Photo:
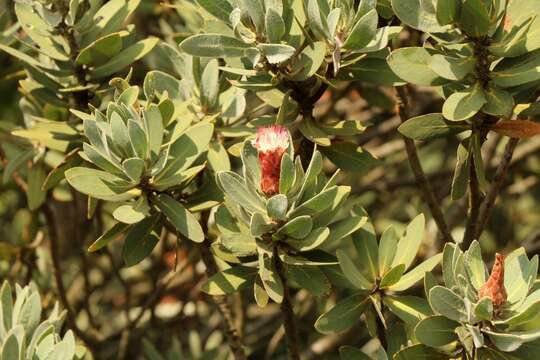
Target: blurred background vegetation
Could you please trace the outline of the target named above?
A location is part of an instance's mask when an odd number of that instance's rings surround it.
[[[102,217],[86,220],[86,200],[67,187],[56,189],[48,200],[56,204],[59,234],[61,273],[78,327],[89,335],[91,351],[97,359],[162,359],[177,359],[180,353],[191,359],[227,359],[227,347],[220,329],[220,319],[212,304],[199,290],[205,276],[199,253],[190,242],[176,243],[175,237],[166,232],[150,258],[135,267],[123,268],[120,254],[111,249],[89,255],[86,250],[110,215],[105,209]],[[326,92],[314,109],[316,118],[361,120],[369,129],[354,140],[378,159],[377,164],[366,173],[348,173],[340,182],[352,185],[352,193],[359,198],[371,217],[379,235],[391,223],[399,230],[419,212],[429,213],[409,167],[402,137],[396,132],[399,122],[392,88],[353,81]],[[0,184],[0,277],[23,284],[33,280],[41,290],[46,306],[51,306],[56,299],[53,264],[46,237],[46,218],[28,209],[24,191],[25,166]],[[494,252],[524,246],[530,257],[540,252],[540,137],[519,142],[511,166],[511,170],[481,243],[488,259]],[[212,27],[191,0],[142,0],[132,19],[140,39],[152,35],[174,44],[205,27]],[[419,152],[423,165],[454,234],[459,238],[463,232],[467,208],[465,198],[456,202],[450,201],[450,185],[455,162],[456,139],[444,138],[419,144]],[[308,296],[304,290],[294,293],[297,301],[298,325],[306,359],[337,358],[337,349],[342,343],[364,345],[371,337],[360,323],[344,334],[320,335],[313,328],[313,323],[331,299]],[[279,308],[275,303],[261,310],[254,304],[243,306],[251,297],[250,292],[236,295],[236,315],[246,343],[253,351],[253,358],[275,358],[284,355]],[[0,51],[0,173],[5,172],[9,159],[16,158],[20,149],[7,140],[10,130],[24,124],[17,82],[25,77],[20,62]],[[0,43],[10,44],[13,34],[23,35],[15,23],[11,0],[0,0]],[[489,177],[500,161],[507,138],[491,133],[483,149]],[[415,87],[413,94],[414,113],[424,113],[440,109],[441,101],[429,88]],[[133,67],[132,84],[141,84],[147,70],[166,67],[158,47]],[[419,261],[436,253],[442,249],[433,220],[428,217],[428,238],[424,241]],[[127,313],[137,320],[126,326]],[[334,166],[329,162],[325,164],[329,174]]]

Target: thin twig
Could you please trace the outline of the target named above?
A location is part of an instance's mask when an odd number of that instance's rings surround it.
[[[478,219],[474,231],[474,238],[478,239],[482,233],[489,219],[497,197],[499,194],[505,179],[514,152],[520,139],[511,138],[505,148],[503,157],[497,169],[494,180],[493,180],[490,188],[485,198],[480,207]]]
[[[425,200],[440,231],[445,242],[454,242],[454,241],[443,215],[442,210],[430,183],[424,172],[419,158],[414,140],[408,138],[403,136],[410,166],[423,195],[424,200]],[[402,123],[406,121],[411,117],[408,99],[408,92],[406,87],[396,87],[397,110]]]
[[[280,278],[283,285],[283,300],[280,307],[283,317],[283,322],[285,333],[285,337],[287,346],[288,356],[290,360],[300,360],[298,336],[295,320],[292,302],[286,276],[285,271],[277,253],[277,248],[276,246],[274,253],[275,266],[276,272]]]

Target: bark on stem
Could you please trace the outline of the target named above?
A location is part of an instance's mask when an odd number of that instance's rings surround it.
[[[223,295],[214,295],[212,298],[222,318],[222,325],[230,347],[236,360],[245,360],[247,357],[243,345],[236,327],[232,310],[227,297]],[[214,258],[209,249],[211,244],[207,238],[199,248],[201,253],[201,257],[206,267],[207,276],[209,277],[217,273],[219,270]]]
[[[298,341],[298,336],[296,326],[294,313],[289,288],[287,284],[287,277],[285,271],[277,253],[277,249],[276,247],[274,253],[275,269],[283,285],[284,292],[283,293],[283,300],[280,307],[283,317],[283,322],[285,333],[285,337],[288,355],[289,360],[300,360],[300,355]]]
[[[427,204],[445,242],[454,242],[448,226],[444,218],[441,208],[431,185],[423,170],[417,151],[416,146],[413,140],[403,136],[410,167],[421,190],[424,200]],[[408,93],[406,87],[395,87],[398,106],[398,114],[402,123],[406,121],[411,117],[408,100]]]
[[[489,219],[496,200],[504,183],[504,181],[512,159],[513,154],[520,139],[511,138],[505,148],[503,157],[496,171],[495,177],[487,194],[484,200],[480,206],[478,219],[474,231],[474,238],[478,239],[481,235]]]
[[[478,223],[479,211],[482,200],[480,190],[478,179],[476,171],[475,159],[471,155],[469,162],[469,209],[470,209],[466,227],[462,243],[462,249],[468,249],[473,240],[476,239],[475,234],[475,229]]]

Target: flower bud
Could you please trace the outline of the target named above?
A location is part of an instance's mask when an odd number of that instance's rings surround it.
[[[506,303],[507,299],[506,291],[504,285],[504,262],[505,258],[503,254],[496,253],[495,258],[495,262],[493,266],[491,274],[489,278],[486,282],[480,289],[478,293],[479,299],[486,297],[490,298],[495,308],[500,307]]]
[[[258,129],[256,137],[252,144],[258,151],[259,166],[261,171],[261,178],[260,187],[262,192],[267,196],[271,196],[279,192],[279,187],[281,160],[289,145],[289,134],[287,129],[279,125],[271,125],[273,126],[262,127]]]

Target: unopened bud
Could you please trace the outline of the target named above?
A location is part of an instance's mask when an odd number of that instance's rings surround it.
[[[506,303],[507,299],[507,294],[504,285],[504,262],[505,258],[503,254],[496,253],[495,258],[495,262],[493,266],[491,274],[489,278],[486,282],[480,289],[478,293],[479,299],[486,297],[491,299],[495,308],[500,307]]]
[[[289,134],[287,129],[279,125],[270,126],[259,128],[255,139],[252,144],[258,151],[259,166],[261,171],[261,180],[260,184],[261,190],[266,196],[271,196],[279,192],[279,187],[281,160],[289,145]]]

